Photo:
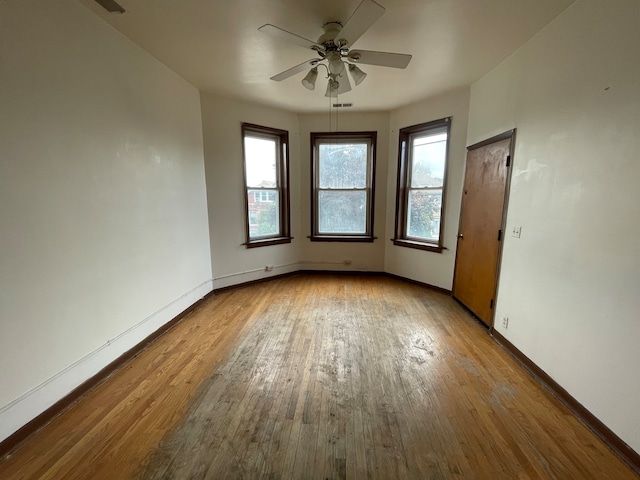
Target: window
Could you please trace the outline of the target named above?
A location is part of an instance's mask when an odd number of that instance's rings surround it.
[[[394,244],[397,245],[439,252],[443,249],[442,238],[449,135],[450,131],[451,117],[402,129],[399,131],[398,178],[396,204],[396,220]]]
[[[361,132],[357,133],[311,133],[312,157],[312,232],[310,237],[312,241],[373,241],[373,209],[376,132]]]
[[[247,248],[291,242],[289,222],[289,189],[288,166],[288,131],[242,123],[246,212],[246,244]]]
[[[276,192],[272,191],[256,190],[250,190],[249,195],[253,194],[255,202],[275,202],[276,198]]]

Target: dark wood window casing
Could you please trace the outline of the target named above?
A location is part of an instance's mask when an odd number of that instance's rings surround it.
[[[394,245],[430,251],[440,253],[444,248],[443,243],[444,221],[450,135],[451,117],[445,118],[400,129],[399,134],[398,157],[398,166],[396,200],[395,231],[393,241]],[[431,186],[427,184],[420,186],[412,185],[412,177],[414,173],[414,139],[446,134],[446,144],[444,152],[444,161],[441,185]],[[438,232],[437,236],[426,236],[412,235],[408,228],[410,220],[410,195],[415,192],[442,194],[441,198],[439,212],[433,212],[433,218],[429,219],[433,224],[437,219],[438,225],[433,229]]]
[[[374,230],[374,197],[376,148],[377,132],[373,131],[361,132],[310,133],[311,152],[311,232],[310,241],[341,242],[372,242],[376,239],[373,234]],[[341,181],[336,180],[336,185],[321,184],[327,178],[326,174],[321,173],[321,163],[326,160],[320,158],[320,146],[335,147],[342,145],[349,146],[366,144],[366,168],[356,167],[364,173],[359,179],[356,186],[340,185]],[[343,195],[343,198],[359,196],[364,196],[364,218],[358,220],[358,224],[364,227],[351,230],[347,228],[338,228],[334,231],[324,225],[323,217],[329,209],[322,211],[323,197],[328,198],[332,195],[336,199]],[[337,220],[343,215],[348,217],[351,210],[347,206],[343,212],[335,211]]]
[[[288,243],[292,241],[290,230],[290,201],[289,178],[289,131],[246,123],[242,123],[243,170],[244,174],[245,234],[246,241],[244,245],[249,248]],[[275,174],[267,185],[250,185],[250,176],[248,170],[248,162],[247,139],[267,140],[275,143]],[[272,232],[260,233],[259,229],[261,217],[271,204],[277,205],[275,209],[277,213],[275,225]]]

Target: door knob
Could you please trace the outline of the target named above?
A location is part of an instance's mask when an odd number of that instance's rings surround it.
[[[456,236],[458,237],[456,238],[463,239],[463,234],[461,233],[460,233]]]

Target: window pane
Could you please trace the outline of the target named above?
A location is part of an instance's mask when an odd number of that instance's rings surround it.
[[[412,144],[411,188],[431,187],[442,187],[444,175],[446,154],[447,134],[441,134],[422,136],[414,138]]]
[[[277,190],[249,190],[249,202],[272,202],[276,201],[277,197]]]
[[[367,213],[366,202],[366,191],[320,191],[318,200],[319,229],[319,233],[324,234],[338,233],[341,234],[361,234],[366,233],[366,217]]]
[[[276,154],[277,143],[275,140],[256,137],[245,136],[244,140],[245,150],[245,162],[247,185],[249,187],[259,187],[268,188],[277,186]]]
[[[275,235],[279,234],[280,229],[279,224],[279,205],[277,191],[273,190],[267,191],[255,191],[249,190],[248,195],[249,222],[250,238]],[[270,198],[273,200],[257,200],[257,198]]]
[[[410,190],[408,197],[407,228],[406,236],[409,237],[430,240],[437,242],[439,238],[441,206],[442,202],[442,190]]]
[[[319,145],[319,188],[365,188],[367,179],[367,143],[353,144],[331,144],[323,143]]]

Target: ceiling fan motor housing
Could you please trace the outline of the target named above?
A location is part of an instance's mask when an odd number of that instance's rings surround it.
[[[339,33],[342,29],[342,23],[335,21],[337,22],[330,22],[323,25],[324,34],[319,37],[318,43],[325,46],[328,50],[334,48],[338,48],[338,45],[335,45],[334,41]]]

